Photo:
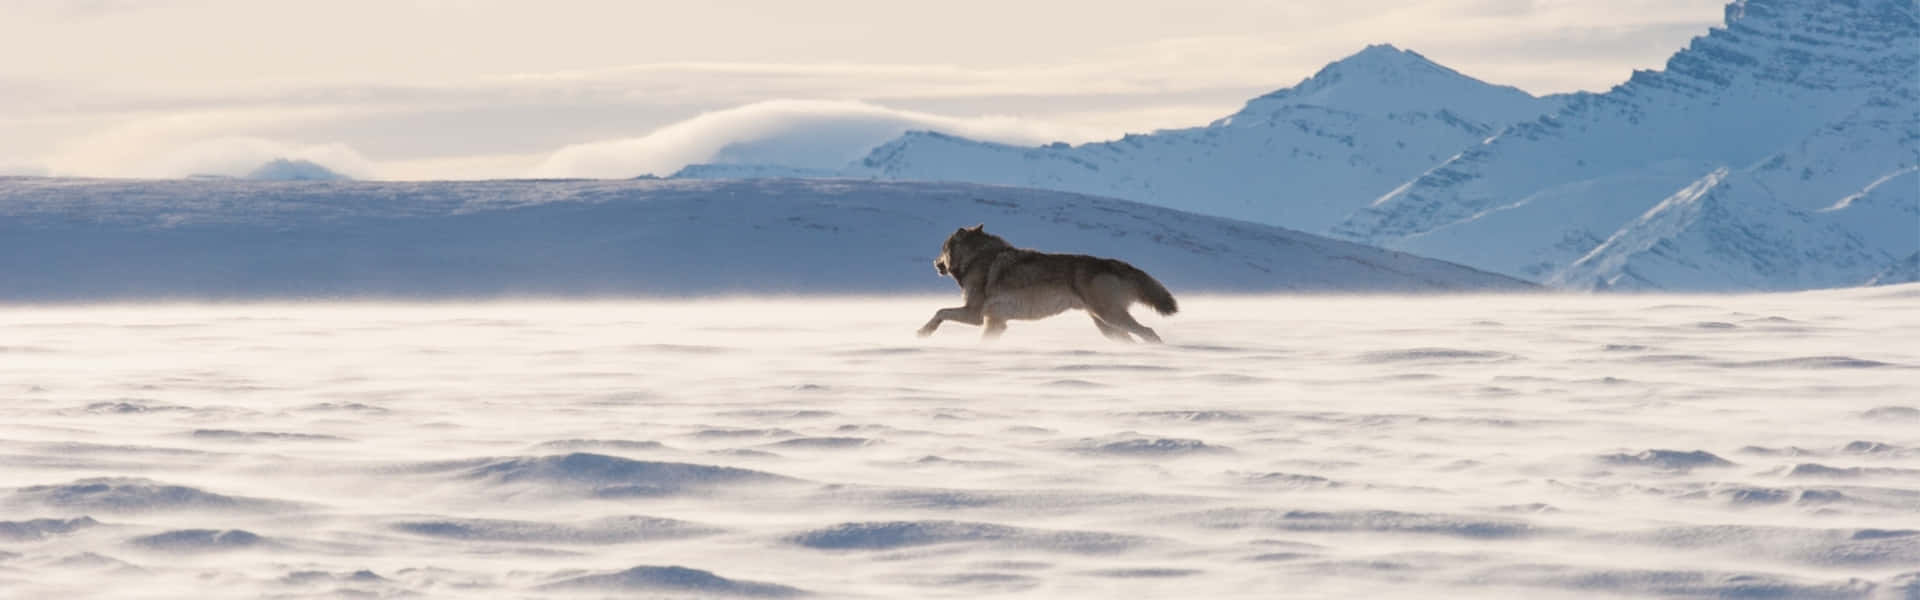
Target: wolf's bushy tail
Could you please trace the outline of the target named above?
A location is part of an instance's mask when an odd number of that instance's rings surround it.
[[[1127,272],[1127,277],[1134,283],[1139,294],[1139,300],[1149,305],[1161,315],[1171,315],[1179,311],[1176,301],[1170,292],[1158,281],[1140,269],[1128,265]]]

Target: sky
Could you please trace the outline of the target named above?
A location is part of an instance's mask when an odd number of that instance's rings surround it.
[[[1392,43],[1476,78],[1540,94],[1610,88],[1638,69],[1661,69],[1666,57],[1722,21],[1725,0],[1433,0],[1257,1],[985,0],[956,4],[855,0],[656,2],[629,0],[0,0],[0,174],[175,178],[195,174],[240,175],[273,158],[310,160],[359,179],[661,176],[769,138],[816,141],[785,149],[820,163],[842,160],[910,127],[1020,144],[1099,141],[1127,133],[1205,125],[1255,96],[1296,83],[1328,63],[1375,43]]]

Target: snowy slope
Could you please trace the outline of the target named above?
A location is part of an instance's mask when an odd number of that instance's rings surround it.
[[[1585,256],[1549,276],[1549,284],[1578,288],[1617,288],[1701,290],[1783,290],[1861,285],[1903,258],[1920,251],[1920,166],[1920,114],[1912,112],[1920,103],[1878,103],[1814,134],[1807,140],[1751,168],[1729,176],[1722,168],[1652,209]],[[1836,188],[1836,183],[1869,179],[1864,188]],[[1474,231],[1474,226],[1451,226],[1440,231]],[[1425,239],[1407,245],[1426,247]]]
[[[1644,214],[1646,207],[1617,199],[1645,196],[1661,198],[1699,178],[1702,171],[1714,168],[1714,163],[1682,159],[1649,166],[1643,169],[1559,184],[1531,192],[1519,202],[1486,211],[1470,221],[1440,227],[1397,242],[1400,247],[1416,247],[1446,253],[1464,264],[1489,265],[1523,278],[1546,280],[1608,238],[1620,224]],[[1497,232],[1498,237],[1487,237],[1490,231]]]
[[[1920,250],[1890,265],[1869,279],[1865,284],[1872,286],[1893,285],[1920,282]]]
[[[670,295],[744,293],[952,292],[954,284],[935,275],[930,264],[942,240],[957,227],[980,223],[1023,247],[1121,257],[1156,275],[1177,292],[1201,290],[1413,291],[1522,289],[1531,284],[1446,263],[1272,227],[1069,193],[975,185],[821,180],[688,181],[673,180],[436,182],[432,183],[93,180],[6,178],[0,186],[0,300],[35,300],[164,297],[236,298],[363,296],[432,297],[488,295]]]
[[[1846,197],[1833,205],[1813,212],[1816,218],[1833,223],[1861,242],[1868,250],[1883,258],[1891,258],[1868,284],[1902,283],[1913,281],[1910,275],[1903,279],[1900,274],[1911,271],[1912,258],[1920,252],[1920,167],[1913,167],[1876,181],[1860,192]]]
[[[1605,94],[1576,97],[1559,112],[1513,128],[1466,151],[1385,196],[1334,229],[1342,236],[1519,276],[1568,281],[1590,279],[1594,272],[1558,273],[1581,256],[1579,240],[1599,241],[1690,184],[1724,167],[1752,183],[1714,191],[1715,204],[1748,223],[1781,207],[1811,212],[1915,164],[1920,104],[1912,88],[1920,63],[1920,25],[1913,0],[1872,0],[1856,3],[1797,0],[1745,0],[1729,5],[1727,27],[1715,29],[1672,57],[1664,71],[1642,72]],[[1847,252],[1823,257],[1814,243],[1803,265],[1768,273],[1766,257],[1723,254],[1669,257],[1698,267],[1665,272],[1677,278],[1646,282],[1668,289],[1783,289],[1814,280],[1841,280],[1852,275]],[[1726,288],[1734,279],[1689,281],[1688,274],[1714,272],[1723,264],[1746,263],[1760,268],[1740,287]],[[1913,247],[1868,248],[1904,256]],[[1810,280],[1805,276],[1824,267],[1834,272]],[[1734,189],[1767,197],[1727,197]],[[1728,229],[1736,224],[1700,222],[1701,226]]]
[[[1836,213],[1813,213],[1797,210],[1771,196],[1763,183],[1749,173],[1730,174],[1722,168],[1667,199],[1548,281],[1558,287],[1595,289],[1669,290],[1682,283],[1685,289],[1789,290],[1862,285],[1896,259],[1869,247],[1835,220]],[[1905,210],[1905,224],[1920,224],[1920,214]],[[1869,211],[1875,209],[1864,202],[1850,210]]]
[[[1186,210],[1318,232],[1434,164],[1514,123],[1547,112],[1565,100],[1535,98],[1515,88],[1487,84],[1436,64],[1414,52],[1378,44],[1329,65],[1299,84],[1251,100],[1241,111],[1203,127],[1160,131],[1101,143],[1023,147],[980,142],[932,132],[914,132],[879,147],[849,171],[849,175],[906,180],[966,181],[1072,191],[1143,201]]]

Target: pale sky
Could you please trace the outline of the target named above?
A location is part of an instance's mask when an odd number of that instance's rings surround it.
[[[1327,63],[1374,43],[1393,43],[1484,81],[1543,93],[1607,89],[1638,69],[1661,69],[1666,57],[1722,21],[1724,0],[1415,0],[1138,2],[1065,0],[946,3],[853,0],[652,2],[627,0],[470,1],[466,0],[0,0],[0,173],[169,178],[196,173],[239,174],[272,157],[306,158],[358,177],[389,179],[664,175],[684,163],[708,160],[730,144],[797,132],[836,140],[911,126],[1018,143],[1095,141],[1154,129],[1198,126],[1232,112],[1252,96],[1294,84]]]

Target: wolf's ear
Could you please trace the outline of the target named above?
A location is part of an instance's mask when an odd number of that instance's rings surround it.
[[[984,224],[978,224],[970,228],[965,228],[966,230],[971,232],[978,233],[983,232]]]

